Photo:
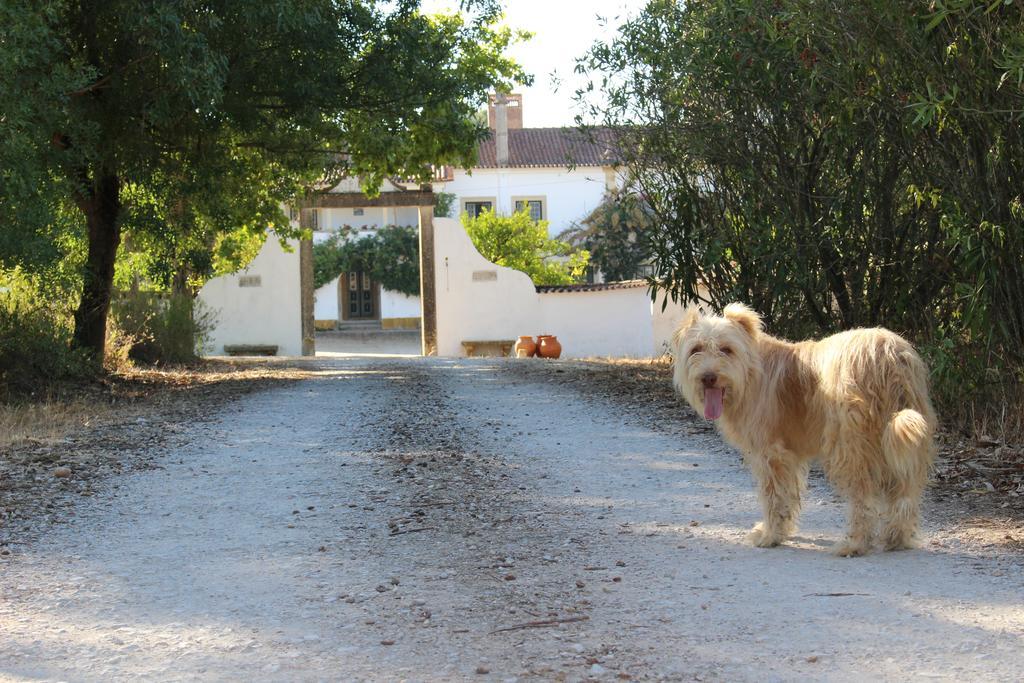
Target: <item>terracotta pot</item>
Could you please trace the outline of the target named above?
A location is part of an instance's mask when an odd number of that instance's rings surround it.
[[[520,336],[514,347],[515,355],[518,358],[533,357],[537,351],[537,345],[531,336]]]
[[[537,355],[540,357],[555,359],[559,358],[561,354],[562,348],[561,344],[554,335],[538,335],[538,344]]]

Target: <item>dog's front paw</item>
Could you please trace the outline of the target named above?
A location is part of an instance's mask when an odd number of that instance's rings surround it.
[[[913,531],[902,528],[894,528],[892,529],[887,529],[883,536],[883,546],[886,551],[896,551],[913,549],[919,547],[919,542]]]
[[[884,542],[884,549],[887,551],[898,551],[914,549],[918,548],[920,544],[917,538],[901,536],[888,536]]]
[[[865,555],[869,553],[870,547],[866,543],[848,538],[836,546],[833,551],[833,554],[839,557],[856,557]]]
[[[771,531],[766,528],[763,522],[758,522],[746,536],[747,542],[757,547],[767,548],[777,546],[781,543],[783,539],[780,534]]]

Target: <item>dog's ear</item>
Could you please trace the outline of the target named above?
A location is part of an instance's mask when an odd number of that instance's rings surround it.
[[[690,305],[684,312],[682,319],[672,336],[672,345],[674,349],[678,348],[681,339],[688,329],[694,325],[701,317],[702,313],[696,305]]]
[[[731,303],[724,308],[723,315],[726,319],[739,325],[751,336],[755,338],[762,332],[762,322],[760,316],[754,311],[745,305],[740,303]]]
[[[675,332],[672,336],[672,340],[673,344],[678,344],[680,339],[700,318],[700,309],[690,304],[683,313],[683,318]]]
[[[702,311],[695,305],[690,304],[686,309],[677,330],[677,333],[685,332],[688,328],[694,325],[702,316]]]

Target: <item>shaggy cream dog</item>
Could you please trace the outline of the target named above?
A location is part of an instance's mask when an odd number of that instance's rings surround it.
[[[767,548],[783,542],[794,532],[800,508],[800,497],[811,461],[819,459],[830,482],[850,502],[849,533],[834,551],[843,557],[868,553],[874,542],[879,512],[884,523],[881,540],[888,551],[912,547],[918,523],[919,503],[934,457],[933,434],[937,420],[927,393],[927,368],[909,343],[896,334],[881,328],[846,331],[818,341],[790,343],[765,334],[758,314],[741,304],[729,304],[721,316],[705,316],[696,309],[689,310],[675,336],[674,386],[696,410],[716,423],[726,439],[741,451],[757,482],[765,519],[747,536],[754,545]]]

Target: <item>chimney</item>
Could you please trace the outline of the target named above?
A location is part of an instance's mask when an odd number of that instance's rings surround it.
[[[522,95],[514,93],[504,93],[505,100],[507,121],[507,129],[523,129]],[[488,126],[492,129],[496,129],[496,106],[497,95],[493,94],[489,97],[488,120]]]
[[[496,162],[499,167],[503,167],[508,166],[509,160],[508,129],[507,104],[506,94],[502,93],[497,93],[493,107],[495,115],[495,142]]]
[[[522,108],[522,95],[510,93],[495,93],[489,97],[488,124],[495,132],[496,156],[496,162],[498,166],[508,166],[509,160],[508,130],[521,129],[523,121]]]

